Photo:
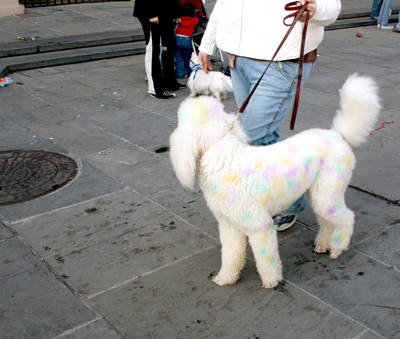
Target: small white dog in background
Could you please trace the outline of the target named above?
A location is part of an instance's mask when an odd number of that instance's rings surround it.
[[[345,191],[350,182],[356,159],[350,146],[358,146],[366,140],[378,117],[380,106],[377,87],[373,79],[356,75],[349,76],[340,92],[340,106],[330,131],[316,128],[305,131],[272,145],[256,147],[248,145],[245,134],[239,122],[233,125],[236,115],[224,112],[222,103],[213,98],[205,96],[185,99],[178,110],[178,126],[170,137],[170,157],[177,177],[185,188],[193,188],[196,169],[198,165],[198,180],[208,205],[218,221],[222,248],[222,264],[218,275],[212,279],[219,286],[235,284],[245,263],[247,236],[255,257],[257,268],[265,288],[274,288],[283,278],[281,261],[279,256],[277,234],[272,217],[287,208],[305,192],[320,226],[315,242],[315,253],[325,253],[329,251],[332,259],[337,258],[349,245],[353,230],[355,215],[345,204]]]
[[[215,97],[219,100],[227,98],[227,91],[233,91],[231,78],[221,73],[222,72],[210,71],[207,75],[201,68],[198,61],[197,55],[194,53],[192,53],[191,61],[193,65],[192,68],[192,72],[188,80],[187,85],[191,92],[190,97],[194,97],[203,95],[207,95]]]

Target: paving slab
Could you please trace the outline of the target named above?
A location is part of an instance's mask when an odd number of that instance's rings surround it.
[[[79,112],[73,122],[68,120],[46,125],[38,126],[33,130],[47,139],[51,139],[54,144],[59,146],[78,156],[95,152],[99,152],[105,149],[114,148],[121,146],[125,143],[121,138],[97,126],[91,124],[80,119]]]
[[[304,290],[336,308],[348,316],[358,321],[379,334],[389,338],[400,338],[400,329],[397,322],[400,312],[399,302],[400,298],[400,291],[398,287],[400,282],[400,271],[386,265],[356,251],[350,250],[344,253],[336,260],[331,260],[328,255],[322,255],[313,252],[314,232],[304,231],[284,240],[281,244],[281,257],[284,268],[284,277]]]
[[[361,148],[356,150],[357,165],[352,178],[351,184],[364,190],[381,196],[393,202],[399,202],[400,198],[400,193],[398,189],[397,174],[397,169],[400,165],[400,157],[398,156],[398,152],[388,151],[381,149],[377,153],[377,147],[368,145],[365,145]],[[383,163],[387,163],[387,166],[382,166]]]
[[[219,250],[213,249],[191,257],[166,269],[162,269],[149,275],[141,277],[127,284],[90,299],[93,303],[125,337],[158,338],[282,338],[282,332],[286,338],[352,338],[364,330],[362,326],[339,312],[289,283],[285,283],[275,290],[263,290],[253,262],[249,262],[242,274],[241,280],[233,286],[219,287],[212,282],[211,278],[219,268]]]
[[[130,103],[115,97],[110,93],[105,93],[95,97],[85,98],[62,102],[57,107],[62,110],[69,112],[76,117],[78,116],[82,120],[89,122],[94,125],[103,125],[109,123],[117,123],[138,115],[147,114],[149,111],[145,108]]]
[[[0,284],[2,292],[0,296],[1,308],[0,315],[0,337],[5,338],[52,338],[70,328],[84,324],[96,318],[96,314],[92,311],[59,280],[38,257],[33,254],[28,248],[15,238],[0,242],[0,254],[2,259],[0,263]]]
[[[12,119],[7,117],[6,115],[0,114],[0,127],[2,131],[0,134],[0,151],[15,150],[21,150],[25,149],[34,150],[46,150],[58,152],[65,153],[65,150],[55,145],[49,140],[42,137],[36,133],[21,125]],[[4,113],[3,112],[0,108],[0,113]],[[8,113],[7,109],[4,111]],[[3,105],[7,106],[8,104]]]
[[[80,295],[86,296],[98,293],[132,278],[186,257],[210,247],[215,247],[217,241],[156,205],[134,193],[125,191],[120,193],[97,199],[85,204],[81,204],[35,218],[25,222],[13,224],[13,228],[27,240],[43,258],[71,284],[77,290]]]
[[[84,156],[85,160],[104,173],[127,186],[129,186],[137,192],[146,196],[151,196],[156,193],[170,188],[173,184],[177,185],[177,180],[173,172],[172,167],[168,159],[152,152],[146,151],[136,146],[128,144],[115,148],[105,148],[105,156],[95,152]]]
[[[0,206],[0,217],[8,222],[12,222],[69,206],[120,190],[124,188],[122,184],[104,174],[86,162],[82,162],[78,176],[72,182],[61,189],[47,195],[24,203],[6,206]]]
[[[372,257],[379,261],[384,263],[393,267],[398,271],[400,271],[400,224],[400,218],[394,221],[380,233],[375,236],[356,246],[355,249]]]

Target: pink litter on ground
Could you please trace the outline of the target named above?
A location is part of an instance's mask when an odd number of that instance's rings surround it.
[[[334,76],[331,74],[326,74],[326,76]]]
[[[374,131],[381,130],[379,129],[385,128],[385,124],[391,124],[395,122],[393,121],[389,122],[383,122],[381,126],[381,127],[378,128],[373,130],[373,131],[370,132],[370,135],[372,135]]]

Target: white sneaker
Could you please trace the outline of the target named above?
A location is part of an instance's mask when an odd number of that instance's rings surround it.
[[[274,223],[274,224],[276,227],[277,231],[283,231],[293,226],[296,221],[298,217],[297,213],[296,215],[277,215],[273,217]]]
[[[381,25],[381,27],[379,28],[384,29],[392,29],[395,27],[393,26],[389,26],[391,25],[385,26]]]

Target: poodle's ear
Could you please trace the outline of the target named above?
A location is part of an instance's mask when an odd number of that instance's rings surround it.
[[[183,187],[189,188],[193,188],[195,176],[196,165],[199,149],[198,145],[199,141],[199,137],[192,131],[185,129],[182,127],[177,127],[170,137],[170,158],[176,175]]]

